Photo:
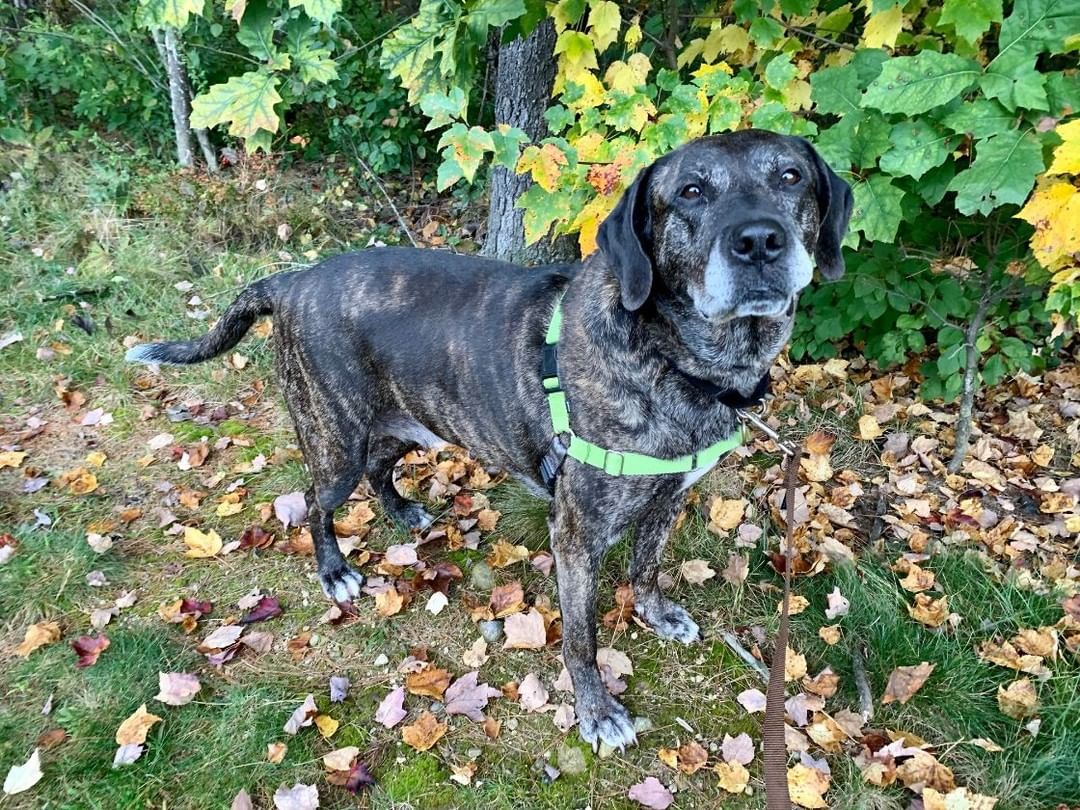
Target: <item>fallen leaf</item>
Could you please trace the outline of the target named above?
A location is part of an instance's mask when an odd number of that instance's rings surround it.
[[[103,651],[108,648],[110,641],[104,634],[96,636],[82,636],[70,643],[78,658],[75,667],[84,668],[94,665]]]
[[[316,810],[320,806],[318,790],[316,786],[296,783],[291,789],[287,789],[283,786],[278,788],[273,795],[273,799],[276,810]]]
[[[334,735],[338,729],[340,725],[339,721],[327,714],[318,714],[315,718],[314,722],[319,732],[324,739],[328,739]]]
[[[278,741],[267,744],[267,761],[273,764],[280,764],[283,760],[287,753],[288,745],[283,742]]]
[[[807,674],[807,665],[805,656],[796,652],[789,647],[786,649],[785,662],[785,681],[790,681],[799,680]]]
[[[471,671],[460,677],[446,690],[444,698],[444,709],[447,715],[464,715],[475,722],[483,722],[484,718],[482,711],[487,705],[489,699],[498,697],[503,693],[485,683],[478,683],[478,671]]]
[[[132,744],[130,745],[122,745],[117,748],[112,765],[112,769],[132,764],[140,759],[145,749],[144,744]]]
[[[1007,687],[999,687],[997,694],[997,699],[1000,710],[1010,717],[1019,720],[1036,713],[1038,709],[1038,696],[1030,679],[1024,678],[1013,682]]]
[[[809,605],[809,600],[804,596],[796,594],[791,594],[789,600],[789,615],[794,616],[802,613]],[[777,602],[776,612],[778,615],[782,613],[783,607],[783,599]]]
[[[235,796],[230,806],[230,810],[255,810],[250,796],[245,790],[241,790]]]
[[[115,741],[119,746],[132,745],[141,745],[145,743],[148,732],[151,727],[163,719],[147,711],[145,702],[120,725],[115,735]]]
[[[727,564],[721,573],[724,580],[732,586],[737,587],[746,580],[749,572],[749,561],[746,555],[734,553],[730,553],[728,559]]]
[[[562,701],[556,709],[553,715],[553,724],[563,733],[567,733],[577,722],[575,709],[573,705]]]
[[[755,754],[753,742],[749,735],[744,732],[733,738],[726,733],[721,745],[721,753],[724,760],[729,763],[734,762],[747,765],[753,761]]]
[[[239,640],[244,631],[244,627],[238,624],[232,625],[224,625],[216,629],[207,636],[198,646],[199,652],[204,652],[223,649],[232,645]]]
[[[917,792],[921,792],[927,787],[946,792],[950,791],[955,787],[954,776],[951,769],[937,761],[933,755],[925,751],[917,750],[912,757],[903,761],[897,768],[896,777],[907,787]]]
[[[716,571],[710,567],[705,560],[697,559],[685,561],[680,565],[680,572],[684,580],[693,585],[700,585],[716,575]]]
[[[446,733],[449,725],[439,723],[435,715],[428,711],[424,711],[416,722],[402,728],[402,739],[408,745],[418,751],[426,751],[433,747]]]
[[[540,649],[547,645],[547,632],[542,614],[536,608],[532,608],[526,613],[518,613],[506,617],[504,625],[505,640],[503,645],[504,649]]]
[[[493,618],[503,618],[509,615],[525,610],[524,595],[523,587],[519,581],[515,580],[495,587],[492,591],[489,603]]]
[[[300,526],[307,517],[307,505],[303,492],[294,492],[276,497],[273,503],[274,514],[283,525],[286,530],[291,526]]]
[[[826,667],[816,676],[812,678],[806,677],[802,678],[802,685],[807,691],[825,698],[832,697],[837,691],[839,684],[839,675],[833,672],[830,667]]]
[[[61,632],[59,624],[54,621],[36,623],[28,627],[25,633],[24,639],[16,649],[16,655],[26,658],[33,652],[43,646],[54,643],[61,638]]]
[[[923,592],[915,595],[915,604],[908,607],[908,611],[912,618],[924,625],[933,628],[939,627],[949,618],[948,596],[943,596],[935,600]]]
[[[750,688],[738,694],[736,699],[744,708],[749,713],[763,712],[765,710],[766,700],[765,694],[758,689],[754,688]]]
[[[548,705],[548,692],[535,673],[529,673],[522,681],[518,688],[519,695],[518,700],[520,706],[528,712],[536,712]]]
[[[841,638],[841,630],[838,624],[823,626],[818,629],[818,636],[827,644],[831,646],[837,644]]]
[[[198,678],[194,675],[185,673],[171,673],[159,672],[159,692],[155,697],[155,699],[168,705],[177,706],[182,706],[191,702],[196,694],[202,689]]]
[[[470,785],[478,767],[476,761],[471,761],[461,766],[453,765],[451,767],[452,773],[449,779],[463,786]]]
[[[375,785],[375,780],[369,771],[366,763],[356,760],[348,771],[332,771],[327,774],[327,782],[343,787],[356,796],[362,789]]]
[[[415,565],[418,561],[418,557],[416,551],[416,546],[412,544],[398,544],[387,547],[384,558],[386,562],[392,565],[404,567]]]
[[[430,697],[436,700],[441,700],[450,682],[450,675],[448,671],[434,667],[428,667],[418,672],[410,673],[406,676],[406,688],[409,693]]]
[[[332,703],[337,703],[342,702],[346,699],[350,683],[349,677],[344,676],[331,676],[329,680],[329,685],[330,699]]]
[[[193,558],[202,558],[213,557],[221,551],[223,544],[221,537],[213,530],[205,533],[193,527],[184,527],[184,542],[188,548],[184,555]]]
[[[471,646],[462,656],[463,663],[468,667],[472,669],[479,669],[488,659],[488,642],[481,636],[476,639]]]
[[[804,808],[827,808],[828,804],[824,801],[824,795],[830,787],[830,779],[828,775],[815,768],[799,763],[788,769],[787,778],[789,794],[792,803]]]
[[[382,617],[385,618],[395,615],[401,611],[404,605],[404,597],[392,586],[378,592],[375,596],[375,605],[377,614]]]
[[[858,439],[865,441],[871,441],[881,436],[883,432],[876,418],[872,414],[867,414],[860,417],[858,421]]]
[[[882,701],[883,705],[896,701],[905,705],[925,683],[934,670],[936,665],[924,661],[917,665],[898,667],[890,674]]]
[[[438,615],[447,605],[449,601],[447,595],[439,591],[434,591],[425,605],[425,609],[433,615]]]
[[[350,771],[353,761],[360,754],[360,749],[356,746],[349,746],[343,748],[337,749],[327,754],[322,757],[324,765],[328,770],[337,771]]]
[[[922,793],[923,810],[992,810],[998,802],[997,798],[971,792],[966,788],[956,788],[943,794],[931,787],[926,787]]]
[[[741,794],[745,792],[749,782],[750,774],[743,764],[737,761],[726,761],[715,764],[713,768],[719,779],[719,787],[732,794]]]
[[[238,622],[242,625],[250,624],[274,618],[282,614],[282,609],[277,598],[266,596],[262,596],[252,610],[242,617]]]
[[[312,694],[308,694],[303,702],[292,714],[284,726],[285,733],[292,735],[296,735],[300,728],[312,725],[315,715],[319,712]]]
[[[493,546],[491,551],[486,559],[489,565],[494,568],[504,568],[519,562],[527,561],[531,555],[529,549],[522,545],[513,545],[500,537]]]
[[[13,765],[6,776],[3,786],[3,790],[6,795],[15,795],[27,791],[39,782],[43,776],[40,761],[40,750],[35,748],[27,761],[21,765]]]
[[[21,466],[28,454],[27,452],[19,451],[5,451],[0,453],[0,469],[7,468],[17,468]]]
[[[825,613],[827,619],[832,620],[847,615],[850,609],[850,601],[841,594],[839,587],[835,587],[831,593],[827,595],[827,606]]]
[[[405,687],[401,686],[389,693],[380,703],[375,714],[375,720],[388,729],[393,727],[406,717],[407,713],[403,707],[405,692]]]
[[[936,581],[935,574],[931,571],[923,569],[915,563],[909,563],[906,575],[900,582],[901,587],[910,592],[915,593],[920,593],[928,590],[932,588]]]
[[[630,788],[627,795],[630,799],[651,810],[666,810],[674,801],[674,796],[667,788],[654,777],[650,776],[640,783],[636,784]]]
[[[731,499],[715,498],[710,506],[708,528],[717,533],[723,535],[739,526],[743,519],[747,501],[743,499]]]

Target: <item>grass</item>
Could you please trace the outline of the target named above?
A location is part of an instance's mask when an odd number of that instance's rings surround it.
[[[451,553],[466,575],[444,612],[432,617],[419,601],[395,619],[380,620],[365,599],[357,622],[337,627],[318,623],[325,608],[310,559],[267,550],[208,560],[186,559],[180,542],[157,528],[160,481],[209,493],[198,509],[170,506],[181,520],[217,530],[228,541],[257,518],[258,504],[307,485],[300,461],[276,462],[257,475],[234,473],[234,465],[295,443],[274,385],[265,340],[250,337],[238,349],[251,360],[242,371],[218,362],[150,377],[123,364],[123,339],[194,335],[206,325],[186,317],[193,294],[216,316],[238,286],[279,266],[281,249],[306,262],[303,250],[333,251],[387,232],[351,232],[310,210],[326,201],[296,177],[268,173],[270,194],[252,192],[256,168],[246,168],[226,189],[151,167],[129,170],[108,154],[96,164],[53,158],[0,200],[0,282],[6,289],[0,334],[19,328],[25,339],[0,351],[1,443],[16,444],[31,413],[49,422],[25,464],[51,476],[84,464],[90,450],[106,452],[96,493],[78,498],[52,484],[35,494],[21,495],[22,470],[0,470],[0,532],[12,532],[20,545],[0,576],[0,773],[25,760],[43,731],[62,726],[70,739],[43,755],[45,778],[32,792],[0,801],[2,808],[224,807],[243,788],[264,808],[279,785],[317,783],[325,807],[355,806],[357,800],[323,780],[320,756],[339,746],[357,745],[370,762],[378,784],[358,800],[371,808],[623,808],[628,786],[651,774],[679,787],[676,808],[763,807],[759,761],[751,765],[753,796],[723,795],[710,772],[678,777],[657,761],[656,750],[698,739],[707,747],[743,730],[760,739],[760,717],[746,715],[734,696],[761,683],[717,637],[722,630],[774,632],[777,578],[758,549],[742,550],[711,532],[695,504],[673,539],[664,569],[675,578],[674,594],[707,631],[705,643],[689,648],[663,642],[644,629],[600,630],[599,642],[627,652],[636,667],[625,700],[654,724],[635,749],[603,759],[586,752],[587,771],[546,782],[542,764],[558,764],[560,747],[583,748],[575,733],[560,735],[548,714],[526,714],[505,699],[490,704],[503,732],[492,742],[472,723],[459,721],[433,751],[418,754],[371,720],[377,704],[399,677],[393,667],[421,646],[438,666],[463,673],[462,655],[479,635],[458,597],[485,551]],[[829,664],[841,675],[841,693],[829,705],[856,707],[851,649],[864,648],[871,690],[880,698],[892,668],[925,660],[937,664],[934,676],[907,705],[878,706],[874,726],[910,730],[935,743],[960,783],[1001,798],[999,809],[1080,803],[1080,675],[1074,662],[1060,662],[1039,689],[1044,726],[1034,739],[997,709],[995,694],[1012,673],[982,662],[972,652],[981,640],[1057,621],[1056,600],[1015,587],[963,552],[940,553],[930,563],[962,622],[954,630],[928,631],[906,616],[907,595],[887,565],[900,551],[865,549],[856,567],[840,567],[796,583],[811,606],[793,620],[794,647],[807,655],[812,673]],[[266,626],[276,636],[273,651],[260,658],[245,655],[219,673],[193,649],[198,639],[239,611],[235,602],[255,586],[280,598],[286,613]],[[488,493],[501,516],[497,533],[534,551],[547,548],[546,505],[510,482]],[[139,467],[149,437],[167,430],[182,445],[229,436],[251,444],[214,451],[205,467],[184,473],[162,462]],[[866,786],[847,755],[833,756],[832,808],[906,808],[911,794]],[[95,666],[79,671],[66,641],[89,631],[88,613],[132,587],[140,599],[105,628],[112,643]],[[556,649],[510,653],[493,645],[482,679],[497,686],[536,672],[549,688],[560,671]],[[165,719],[152,731],[144,758],[129,768],[111,769],[117,726],[142,703]],[[739,589],[715,578],[698,587],[680,580],[679,560],[701,558],[720,571],[735,550],[749,553],[752,573]],[[183,596],[213,600],[216,610],[191,637],[157,618],[157,605]],[[281,726],[309,692],[342,726],[329,742],[310,729],[287,739]],[[191,705],[175,709],[153,701],[161,671],[197,671],[205,688]],[[144,513],[100,556],[85,543],[86,528],[134,505]],[[841,643],[831,648],[818,639],[827,594],[836,586],[852,601]],[[10,654],[29,623],[46,619],[61,622],[65,640],[19,660]],[[83,429],[58,398],[57,387],[81,393],[115,417],[109,428]],[[615,546],[603,567],[599,610],[613,608],[613,589],[626,578],[630,542]],[[557,601],[553,579],[523,566],[496,572],[498,583],[520,578],[528,594]],[[747,494],[737,466],[730,462],[702,483],[702,492],[733,497]],[[168,420],[168,410],[182,405],[229,408],[229,418],[212,424]],[[242,514],[218,519],[213,510],[225,486],[239,477],[248,491]],[[875,472],[865,444],[843,440],[834,449],[869,480]],[[851,436],[853,420],[822,410],[800,424]],[[330,707],[326,679],[342,673],[353,681],[346,703]],[[304,631],[313,633],[310,655],[298,663],[285,652],[285,641]],[[379,517],[368,545],[375,550],[405,539]],[[470,788],[449,782],[452,767],[476,758],[480,768]],[[302,251],[276,239],[280,220],[311,236]],[[268,763],[265,746],[279,740],[290,746],[282,764]],[[1006,749],[992,755],[961,741],[986,736]],[[71,324],[77,312],[96,324],[90,335]],[[91,588],[85,575],[102,571],[111,584]],[[52,517],[52,527],[34,528],[36,508]],[[40,707],[51,694],[56,709],[44,717]],[[411,721],[426,701],[410,697]],[[41,346],[53,346],[53,359],[38,358]]]

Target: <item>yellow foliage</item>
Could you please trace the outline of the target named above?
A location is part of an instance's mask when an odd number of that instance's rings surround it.
[[[863,44],[869,48],[879,48],[883,46],[891,48],[895,47],[896,40],[902,28],[903,20],[902,5],[898,4],[887,10],[873,15],[867,22],[863,34]]]
[[[1056,127],[1056,133],[1063,139],[1063,143],[1055,149],[1054,159],[1046,174],[1051,175],[1071,174],[1080,176],[1080,118]]]
[[[555,191],[558,181],[561,167],[567,165],[567,157],[556,145],[548,143],[539,147],[532,145],[526,148],[520,156],[516,169],[518,174],[529,172],[536,183],[546,191],[551,192]]]

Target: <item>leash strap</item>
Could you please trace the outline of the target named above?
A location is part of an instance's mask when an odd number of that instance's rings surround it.
[[[793,551],[795,501],[801,448],[799,452],[786,454],[784,501],[786,529],[783,595],[780,621],[767,688],[765,716],[763,724],[764,772],[768,810],[792,810],[787,781],[787,757],[784,716],[785,690],[785,662],[789,631],[789,617]]]

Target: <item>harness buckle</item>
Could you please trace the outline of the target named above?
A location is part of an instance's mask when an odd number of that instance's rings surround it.
[[[543,344],[541,351],[541,360],[540,369],[542,378],[558,378],[557,344]]]

